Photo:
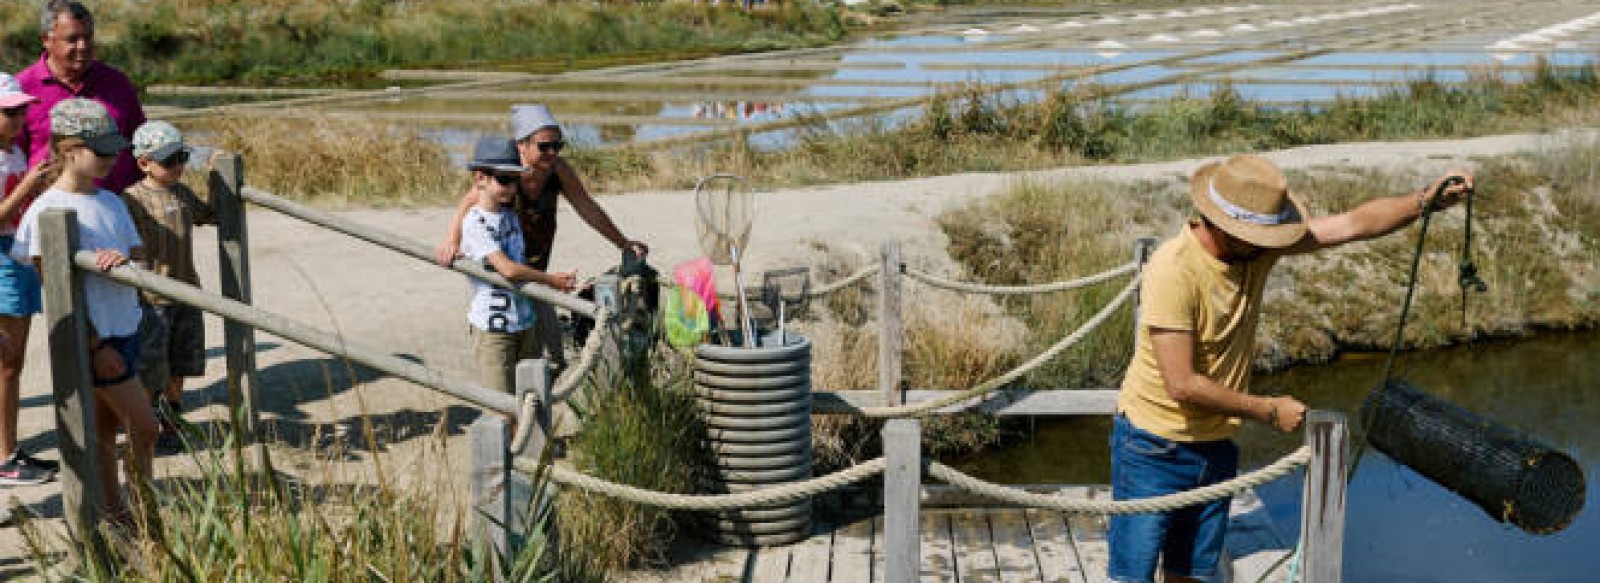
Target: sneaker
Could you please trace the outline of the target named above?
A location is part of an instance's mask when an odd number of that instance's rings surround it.
[[[61,465],[57,461],[35,458],[19,448],[13,455],[10,461],[14,461],[39,468],[52,473],[58,473]]]
[[[30,465],[18,459],[19,456],[13,455],[11,459],[0,465],[0,485],[14,486],[19,485],[36,485],[46,483],[54,477],[54,472],[45,470],[37,466]]]

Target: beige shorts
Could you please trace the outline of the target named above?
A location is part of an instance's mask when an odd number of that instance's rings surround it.
[[[512,333],[489,332],[468,325],[472,346],[478,366],[480,381],[488,388],[511,394],[515,393],[514,381],[516,364],[523,359],[536,358],[535,327]]]

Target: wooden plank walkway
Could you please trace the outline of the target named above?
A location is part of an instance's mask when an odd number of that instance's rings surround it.
[[[1105,518],[1017,508],[926,509],[922,514],[920,576],[922,582],[1099,583],[1106,582]],[[756,549],[696,549],[694,560],[663,569],[631,571],[618,579],[624,583],[883,583],[882,526],[881,515],[839,524],[817,524],[812,538],[791,546]],[[1267,518],[1264,507],[1252,492],[1234,498],[1224,570],[1231,582],[1252,583],[1292,550],[1292,545]],[[1110,497],[1105,485],[1064,488],[1062,494],[1090,498]],[[1284,583],[1287,567],[1280,568],[1264,581]]]

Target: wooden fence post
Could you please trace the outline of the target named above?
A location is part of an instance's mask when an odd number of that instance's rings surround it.
[[[214,167],[209,176],[209,188],[218,218],[219,275],[222,296],[246,304],[252,303],[245,206],[242,194],[244,185],[242,158],[231,152],[221,152],[213,158]],[[229,392],[229,404],[234,452],[242,460],[244,451],[248,448],[256,471],[268,478],[273,473],[266,445],[260,441],[256,367],[256,348],[253,328],[236,320],[224,319],[224,344],[226,356],[226,386]]]
[[[49,347],[58,448],[63,462],[58,479],[61,485],[63,508],[69,532],[81,545],[88,560],[104,569],[110,565],[106,544],[98,529],[104,508],[102,497],[99,454],[94,433],[94,403],[90,355],[87,349],[88,315],[82,285],[83,274],[74,269],[73,256],[78,247],[78,227],[73,210],[50,210],[43,213],[40,223],[42,276]]]
[[[884,505],[885,583],[916,583],[919,579],[920,551],[920,512],[921,476],[920,421],[913,418],[900,418],[887,421],[883,430],[883,447],[886,458],[883,505]]]
[[[519,456],[536,461],[550,459],[545,456],[547,448],[556,446],[554,409],[555,399],[551,392],[552,388],[551,368],[545,359],[527,359],[519,362],[515,370],[515,384],[518,404],[522,402],[526,395],[533,395],[537,403],[533,413],[533,424],[529,427],[530,435],[523,452],[510,452],[509,456]],[[533,499],[536,495],[541,497],[539,504],[548,503],[544,495],[549,492],[536,492],[529,476],[514,472],[510,474],[512,482],[512,520],[510,524],[513,531],[519,537],[527,535],[534,526],[534,522],[544,509],[534,505]],[[550,457],[554,457],[557,452],[551,451]]]
[[[878,366],[879,378],[879,387],[884,397],[884,404],[890,406],[904,403],[905,393],[902,387],[903,359],[903,327],[901,309],[900,276],[903,267],[899,241],[885,241],[881,246],[878,296],[879,342]]]
[[[1313,410],[1308,413],[1305,423],[1306,445],[1312,448],[1312,457],[1306,472],[1301,523],[1304,583],[1339,583],[1342,579],[1342,568],[1346,499],[1350,446],[1346,416],[1340,412]]]
[[[1135,240],[1133,246],[1133,258],[1136,268],[1133,277],[1140,278],[1144,267],[1148,261],[1156,243],[1156,239],[1151,237],[1142,237]],[[1133,330],[1135,343],[1138,342],[1140,298],[1137,289],[1131,297]]]
[[[491,413],[485,413],[468,426],[470,461],[469,487],[471,500],[472,533],[490,554],[490,572],[494,581],[502,581],[506,567],[512,563],[509,527],[513,518],[512,497],[508,492],[511,482],[509,439],[509,425],[503,416]]]

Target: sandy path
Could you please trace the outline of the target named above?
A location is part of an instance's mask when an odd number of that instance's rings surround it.
[[[258,208],[248,216],[257,305],[395,352],[408,354],[451,374],[465,374],[470,354],[465,342],[465,284],[460,276]],[[781,190],[761,195],[747,263],[748,271],[810,264],[816,257],[813,242],[826,242],[833,250],[871,256],[881,241],[892,238],[906,242],[910,262],[949,264],[934,218],[946,209],[1003,191],[1017,180],[1104,179],[1177,179],[1200,164],[1196,160],[1152,164],[1071,168],[1029,173],[968,174],[909,180]],[[387,466],[389,481],[408,482],[416,474],[459,482],[460,469],[412,468],[423,448],[415,436],[429,434],[447,412],[452,436],[477,415],[473,409],[404,382],[365,376],[353,391],[346,366],[286,341],[262,334],[259,359],[266,396],[264,409],[287,445],[276,454],[291,471],[333,467],[340,479],[367,480],[369,446],[353,432],[363,411],[399,429],[380,445],[395,461]],[[1457,159],[1544,147],[1555,142],[1549,135],[1516,135],[1457,141],[1351,144],[1298,148],[1268,154],[1287,168],[1340,165],[1398,168],[1437,168]],[[692,199],[687,192],[650,192],[601,199],[627,234],[651,243],[653,263],[663,269],[699,254],[693,226]],[[24,377],[20,437],[24,447],[56,460],[42,319],[36,318]],[[617,260],[616,252],[564,207],[554,267],[591,275]],[[433,242],[442,231],[450,209],[360,210],[339,213],[350,220]],[[190,405],[223,400],[220,322],[207,316],[209,359],[206,377],[191,383]],[[350,445],[357,453],[332,466],[308,460],[293,447],[307,444],[312,431],[319,428]],[[61,515],[57,485],[0,489],[0,499],[14,497],[48,516]],[[0,581],[28,571],[15,528],[0,528]],[[215,232],[203,228],[196,246],[204,287],[215,289]],[[450,439],[445,459],[464,459],[464,439]],[[222,409],[214,406],[190,415],[196,421],[217,415]],[[158,472],[179,469],[181,458],[166,458]]]

